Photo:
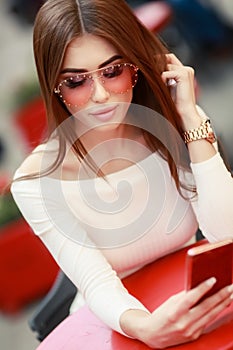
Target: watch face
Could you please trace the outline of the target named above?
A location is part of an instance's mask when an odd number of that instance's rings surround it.
[[[216,141],[216,137],[214,132],[211,126],[210,120],[208,118],[205,123],[207,127],[207,133],[206,140],[211,143],[214,143]]]

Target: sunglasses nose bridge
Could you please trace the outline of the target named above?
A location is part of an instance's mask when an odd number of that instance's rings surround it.
[[[92,84],[92,89],[96,88],[96,83],[98,88],[99,84],[100,84],[103,89],[104,87],[105,91],[106,89],[104,85],[105,81],[104,80],[103,75],[101,71],[96,71],[89,75],[89,79],[91,80]]]
[[[96,102],[101,102],[106,101],[109,97],[109,93],[104,84],[104,81],[103,76],[100,71],[93,73],[91,78],[92,80],[91,99]]]
[[[92,72],[93,73],[89,75],[89,77],[92,81],[94,83],[95,81],[99,81],[103,82],[103,75],[101,70],[96,70],[98,71]]]

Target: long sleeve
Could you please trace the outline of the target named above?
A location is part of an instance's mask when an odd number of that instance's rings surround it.
[[[233,237],[233,179],[230,172],[226,168],[224,163],[219,153],[217,153],[214,157],[204,162],[191,164],[191,166],[194,177],[197,190],[197,199],[195,199],[191,202],[199,224],[199,226],[205,236],[211,241],[215,241],[229,237]]]
[[[44,205],[39,188],[39,180],[14,182],[11,189],[14,198],[23,215],[33,230],[41,239],[53,256],[61,268],[69,277],[81,292],[90,309],[106,324],[111,328],[123,334],[119,324],[120,315],[125,311],[129,309],[138,309],[147,310],[142,304],[127,292],[121,281],[104,256],[99,250],[90,245],[90,241],[85,232],[75,220],[71,213],[67,211],[65,213],[62,203],[56,199],[46,198],[46,206]],[[53,215],[46,210],[49,206],[56,214],[57,222],[52,222]],[[68,236],[73,237],[71,230],[75,231],[76,240],[72,240]],[[65,224],[67,237],[60,228]]]

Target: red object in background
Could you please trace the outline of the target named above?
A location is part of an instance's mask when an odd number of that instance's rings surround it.
[[[0,310],[9,313],[20,311],[25,306],[31,302],[45,295],[51,288],[57,275],[59,268],[54,260],[39,238],[34,235],[29,226],[22,217],[0,227]],[[25,105],[15,113],[14,123],[21,134],[27,148],[30,151],[41,143],[47,127],[45,108],[42,99],[38,97]],[[9,180],[6,176],[0,176],[0,190],[4,189]]]
[[[41,141],[45,135],[47,123],[46,118],[46,114],[44,104],[41,98],[39,97],[29,102],[15,113],[15,117],[14,121],[17,128],[20,132],[26,144],[30,151],[38,145]]]
[[[4,173],[0,173],[0,195],[2,191],[4,191],[9,184],[9,176],[6,172]]]
[[[50,289],[53,284],[58,272],[58,266],[48,251],[38,237],[34,235],[25,220],[20,218],[20,219],[12,222],[0,228],[0,310],[4,312],[11,313],[19,311],[25,306],[46,294]]]
[[[150,31],[154,32],[158,32],[171,22],[173,15],[173,11],[171,7],[166,3],[162,1],[152,1],[152,2],[141,5],[137,7],[134,11],[136,15],[139,19]]]

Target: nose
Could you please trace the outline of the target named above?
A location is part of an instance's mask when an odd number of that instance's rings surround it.
[[[91,98],[93,102],[98,103],[104,103],[109,99],[110,95],[110,94],[104,87],[104,86],[100,80],[100,78],[99,77],[95,77],[93,80],[93,87],[92,94]]]

